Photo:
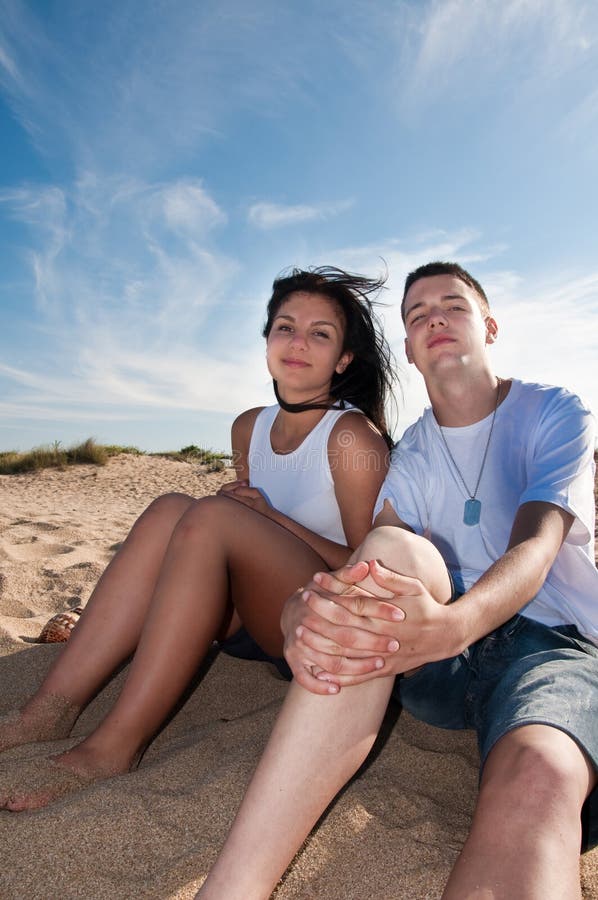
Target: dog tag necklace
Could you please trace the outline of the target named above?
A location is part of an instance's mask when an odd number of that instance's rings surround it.
[[[473,526],[479,524],[481,513],[481,501],[477,499],[477,494],[486,462],[497,410],[499,403],[501,388],[501,379],[497,377],[497,395],[488,436],[478,477],[473,494],[469,489],[461,472],[451,452],[442,428],[439,425],[439,429],[443,442],[453,466],[456,471],[468,497],[464,504],[463,523],[468,526]]]

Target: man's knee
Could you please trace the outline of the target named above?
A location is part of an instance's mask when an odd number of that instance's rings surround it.
[[[406,567],[416,565],[419,557],[427,551],[426,545],[429,541],[405,529],[387,525],[376,527],[369,533],[364,542],[363,547],[365,558],[376,558],[385,566],[389,568],[396,568],[399,563]]]
[[[451,595],[451,585],[443,558],[433,544],[425,538],[403,528],[392,526],[379,526],[371,531],[367,537],[359,554],[361,559],[377,559],[387,568],[406,576],[419,579],[439,602],[447,602]]]
[[[480,790],[480,800],[511,805],[513,812],[525,810],[528,815],[535,811],[540,815],[546,815],[550,809],[561,810],[564,804],[574,803],[580,808],[589,789],[589,769],[583,753],[575,742],[564,732],[552,727],[540,725],[531,725],[516,729],[504,736],[490,753],[483,774]]]

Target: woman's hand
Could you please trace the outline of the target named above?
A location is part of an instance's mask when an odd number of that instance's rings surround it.
[[[223,485],[218,492],[219,495],[226,496],[243,504],[266,516],[271,517],[273,509],[259,489],[250,487],[248,480],[237,480]]]

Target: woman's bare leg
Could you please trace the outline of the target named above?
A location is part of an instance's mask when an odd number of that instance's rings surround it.
[[[198,501],[189,508],[177,525],[163,560],[161,570],[139,642],[122,691],[115,705],[95,731],[76,747],[56,758],[57,765],[86,777],[101,777],[126,771],[136,764],[143,751],[181,695],[212,642],[231,618],[231,595],[248,614],[244,620],[268,652],[282,655],[282,636],[279,625],[280,614],[285,597],[324,563],[308,545],[272,521],[229,498],[216,496]],[[18,795],[0,799],[0,803],[13,810],[36,807],[52,800],[51,788],[29,794],[25,785]]]
[[[68,735],[80,711],[120,664],[135,650],[154,589],[165,552],[177,522],[193,502],[193,498],[180,494],[170,494],[159,498],[140,516],[123,544],[99,580],[71,637],[62,649],[38,690],[22,709],[0,719],[0,752],[23,743],[60,738]]]
[[[317,820],[340,789],[364,761],[377,735],[394,682],[394,677],[383,677],[350,687],[334,695],[314,695],[296,683],[292,684],[263,756],[259,763],[221,853],[198,895],[203,900],[264,900],[269,897],[277,882]],[[383,527],[374,530],[352,556],[351,561],[378,559],[387,567],[422,580],[439,602],[447,602],[452,589],[443,560],[429,542],[399,528]],[[368,576],[362,586],[379,597],[384,593]]]

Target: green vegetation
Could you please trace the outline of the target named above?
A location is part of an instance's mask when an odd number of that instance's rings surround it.
[[[201,465],[205,465],[208,472],[222,471],[230,460],[230,455],[223,452],[210,450],[193,445],[190,445],[178,451],[156,454],[170,459],[188,462],[195,462]]]
[[[12,451],[0,452],[0,474],[14,474],[38,470],[44,468],[63,468],[70,464],[88,464],[105,465],[109,455],[104,447],[96,443],[91,437],[82,443],[66,449],[61,448],[60,442],[56,441],[53,445],[37,447],[27,452],[20,452]]]
[[[56,441],[51,445],[37,447],[28,452],[0,451],[0,474],[15,474],[39,470],[45,468],[62,468],[74,464],[87,464],[104,465],[110,457],[120,454],[144,455],[144,452],[133,446],[107,445],[98,444],[92,437],[82,443],[68,448],[61,448],[61,442]],[[180,461],[197,463],[206,467],[208,472],[223,471],[230,459],[230,454],[203,449],[194,444],[177,451],[153,454],[152,455]]]
[[[102,445],[108,457],[110,457],[121,454],[140,455],[145,455],[145,452],[134,446],[108,445]]]

